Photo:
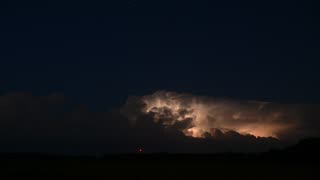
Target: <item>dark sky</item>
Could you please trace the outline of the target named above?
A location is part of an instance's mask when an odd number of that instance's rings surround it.
[[[154,152],[165,151],[180,152],[186,149],[192,152],[202,152],[238,150],[261,150],[267,145],[278,145],[278,140],[243,135],[231,130],[224,134],[218,130],[212,132],[208,139],[193,139],[176,130],[171,131],[153,122],[159,113],[169,111],[170,119],[173,112],[158,106],[148,114],[135,113],[139,120],[134,129],[119,112],[129,96],[136,95],[141,97],[129,104],[130,111],[145,107],[141,104],[142,96],[161,90],[193,94],[187,96],[202,99],[205,104],[211,97],[235,99],[224,115],[228,118],[246,118],[240,113],[251,113],[263,120],[264,114],[255,111],[264,107],[257,101],[251,108],[251,102],[242,100],[268,101],[285,103],[288,105],[271,104],[271,108],[265,110],[267,115],[273,114],[276,118],[282,118],[281,113],[291,112],[278,123],[290,124],[293,120],[287,117],[294,117],[297,132],[289,135],[294,140],[305,136],[317,134],[319,126],[317,114],[319,107],[305,104],[320,102],[319,64],[320,54],[320,14],[316,1],[307,0],[301,1],[293,0],[287,1],[271,0],[267,1],[211,0],[203,1],[175,0],[83,1],[79,0],[69,1],[45,0],[37,1],[1,0],[0,8],[0,141],[5,147],[2,151],[12,152],[21,151],[44,152],[55,151],[64,153],[83,152],[131,152],[142,145]],[[215,139],[219,144],[212,143],[211,135],[220,137]],[[238,113],[238,105],[243,112]],[[110,112],[106,109],[117,109]],[[210,99],[209,108],[213,104]]]
[[[293,102],[320,102],[319,67],[319,42],[320,38],[319,13],[315,1],[215,1],[179,1],[175,0],[161,1],[87,1],[53,1],[43,0],[38,2],[14,1],[1,1],[0,8],[0,57],[1,61],[0,72],[1,93],[16,91],[28,91],[38,94],[47,94],[53,92],[62,92],[68,96],[91,105],[111,107],[121,105],[129,95],[144,95],[163,89],[211,96]]]

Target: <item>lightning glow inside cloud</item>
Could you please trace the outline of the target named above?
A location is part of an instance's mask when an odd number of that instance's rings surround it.
[[[254,101],[241,101],[226,99],[217,99],[199,96],[195,96],[188,94],[181,94],[173,92],[159,91],[153,94],[144,96],[140,99],[144,104],[140,109],[142,113],[151,116],[154,122],[162,124],[165,127],[175,128],[182,132],[187,136],[191,136],[197,138],[202,138],[208,136],[208,135],[213,137],[217,135],[217,133],[224,133],[230,131],[234,131],[247,136],[249,134],[258,137],[269,137],[280,138],[281,134],[291,131],[298,125],[297,122],[299,117],[290,106],[283,105],[274,103]]]

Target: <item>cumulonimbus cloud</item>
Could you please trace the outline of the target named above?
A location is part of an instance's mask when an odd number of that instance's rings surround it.
[[[208,153],[230,151],[234,152],[265,151],[271,148],[282,146],[282,141],[297,140],[310,136],[319,136],[318,105],[287,104],[253,101],[245,101],[197,96],[189,94],[160,91],[153,94],[137,97],[130,97],[124,106],[110,111],[92,111],[84,106],[71,102],[63,94],[54,94],[46,96],[36,96],[29,93],[10,93],[0,96],[0,141],[2,145],[0,152],[42,152],[75,153],[132,153],[139,147],[145,148],[145,152],[173,152],[178,153],[185,152],[189,153],[202,152]]]
[[[252,135],[256,137],[271,137],[280,139],[301,138],[300,136],[316,135],[314,129],[309,131],[303,128],[308,124],[315,121],[311,118],[317,118],[316,114],[310,112],[310,109],[319,109],[317,105],[285,104],[281,103],[254,101],[249,101],[207,97],[203,96],[195,96],[190,94],[162,91],[158,91],[153,94],[129,99],[126,108],[132,111],[126,111],[129,119],[136,120],[139,113],[151,116],[154,123],[159,123],[165,127],[175,128],[188,136],[199,138],[206,138],[208,135],[214,137],[219,133],[225,133],[229,131],[234,131],[243,135]]]

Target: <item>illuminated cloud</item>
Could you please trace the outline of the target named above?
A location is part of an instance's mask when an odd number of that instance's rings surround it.
[[[135,106],[135,108],[140,107],[135,112],[151,116],[154,122],[161,124],[165,127],[175,128],[188,136],[199,138],[204,138],[209,135],[214,138],[218,130],[223,133],[233,131],[243,135],[252,135],[256,137],[271,137],[280,139],[291,133],[299,129],[299,126],[306,120],[304,116],[306,108],[299,105],[280,104],[269,102],[249,101],[226,99],[212,98],[200,96],[196,96],[189,94],[181,94],[173,92],[159,91],[153,94],[134,98],[140,102],[140,106]],[[136,114],[130,114],[129,118],[136,119]],[[133,103],[129,101],[127,104]]]
[[[29,93],[11,93],[0,96],[0,141],[2,145],[0,152],[28,152],[81,153],[134,153],[143,146],[144,152],[202,153],[223,152],[259,152],[282,146],[284,141],[291,140],[298,141],[302,138],[310,136],[318,137],[320,124],[318,120],[319,107],[315,105],[294,105],[249,101],[240,101],[228,99],[219,99],[161,91],[153,94],[140,97],[130,97],[125,105],[119,109],[114,109],[110,111],[92,111],[84,106],[71,102],[64,96],[60,94],[54,94],[47,96],[36,96]]]

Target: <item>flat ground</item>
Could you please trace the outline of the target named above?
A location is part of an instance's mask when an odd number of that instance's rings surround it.
[[[163,180],[170,179],[216,179],[221,180],[226,179],[267,180],[280,179],[278,180],[291,179],[319,179],[320,167],[319,163],[313,162],[312,160],[296,161],[292,159],[286,160],[271,160],[267,158],[262,159],[250,158],[218,158],[206,157],[196,158],[193,156],[185,156],[181,157],[171,156],[149,157],[146,155],[130,157],[125,156],[109,157],[103,159],[85,158],[24,158],[4,159],[0,160],[1,164],[0,179],[11,179],[16,178],[23,179],[27,178],[40,179],[64,179],[75,178],[98,179],[127,179],[131,180],[146,179],[159,179]]]

